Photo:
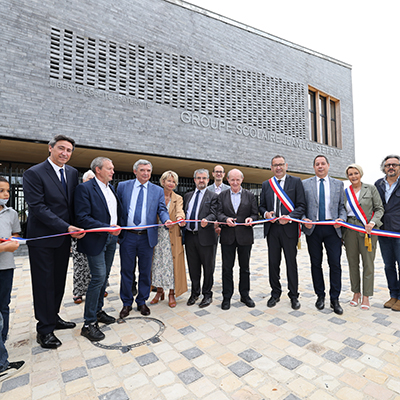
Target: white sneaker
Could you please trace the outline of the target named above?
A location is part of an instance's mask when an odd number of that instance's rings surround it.
[[[11,377],[15,375],[21,371],[25,365],[25,361],[18,361],[16,362],[10,362],[8,366],[4,371],[0,372],[0,382]]]

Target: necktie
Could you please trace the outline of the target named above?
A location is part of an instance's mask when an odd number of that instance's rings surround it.
[[[137,227],[140,224],[141,220],[142,211],[143,203],[143,186],[141,183],[139,194],[137,199],[134,217],[134,222]]]
[[[196,217],[196,213],[198,202],[200,192],[201,191],[197,190],[191,213],[189,218],[190,220],[194,220]],[[190,230],[194,231],[195,229],[196,223],[194,222],[190,222],[189,225]]]
[[[324,221],[326,219],[325,212],[325,194],[324,183],[324,179],[321,178],[320,180],[319,195],[319,219],[320,221]]]
[[[62,167],[59,171],[60,173],[61,183],[65,191],[66,194],[67,192],[67,186],[64,176],[64,171]]]
[[[276,201],[275,208],[276,212],[275,216],[278,217],[280,217],[280,207],[281,203],[277,195],[276,197]],[[281,181],[282,180],[278,180],[278,184],[280,185]]]

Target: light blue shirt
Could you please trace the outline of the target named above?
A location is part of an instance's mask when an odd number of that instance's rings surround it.
[[[386,204],[389,200],[391,195],[396,187],[397,187],[399,180],[400,177],[398,177],[395,183],[390,186],[388,182],[386,176],[383,181],[385,185],[385,198]]]
[[[141,184],[136,178],[132,192],[131,200],[129,209],[128,214],[128,226],[136,226],[134,222],[133,222],[136,206],[137,199],[139,194]],[[148,185],[147,181],[143,186],[144,193],[143,194],[143,201],[141,218],[141,222],[139,226],[147,225],[146,215],[147,205]]]
[[[230,190],[230,193],[231,201],[235,212],[236,214],[239,207],[241,202],[241,198],[242,188],[240,188],[239,192],[235,193]]]

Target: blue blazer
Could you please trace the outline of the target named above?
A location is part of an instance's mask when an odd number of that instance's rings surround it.
[[[29,207],[29,211],[27,223],[27,238],[45,236],[67,232],[70,225],[73,225],[74,217],[73,202],[75,189],[78,184],[78,172],[75,168],[65,165],[65,170],[68,196],[50,162],[46,160],[26,170],[23,176],[23,187],[25,199]],[[28,242],[28,246],[56,248],[60,246],[66,238],[64,235],[56,238],[44,239]]]
[[[340,218],[346,221],[347,215],[344,204],[344,185],[342,181],[329,177],[328,177],[330,185],[330,212],[334,220]],[[306,200],[306,208],[304,217],[316,222],[318,217],[319,201],[317,193],[317,177],[315,176],[302,181]],[[316,225],[313,225],[311,229],[308,229],[303,225],[302,231],[307,235],[311,235]],[[340,228],[334,228],[341,239],[342,236]]]
[[[163,224],[169,219],[169,214],[165,204],[164,191],[162,188],[149,182],[148,185],[146,219],[148,225],[152,225],[157,224],[157,215]],[[133,190],[136,179],[119,182],[117,189],[117,194],[122,205],[121,225],[125,226],[127,225],[129,209]],[[154,247],[157,243],[158,239],[157,227],[148,228],[148,232],[147,236],[150,247]],[[127,233],[123,231],[120,237],[120,245],[124,242]]]
[[[75,193],[75,209],[76,223],[80,228],[87,229],[106,227],[110,227],[110,216],[106,200],[95,178],[88,181],[77,186]],[[81,239],[77,240],[77,250],[91,256],[96,256],[102,251],[107,241],[108,233],[106,232],[97,233],[88,233]],[[121,205],[115,191],[114,186],[109,185],[117,200],[117,207],[118,219],[117,224],[119,224],[121,217]]]

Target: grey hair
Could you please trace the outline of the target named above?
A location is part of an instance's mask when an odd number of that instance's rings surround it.
[[[140,160],[137,160],[133,166],[133,171],[134,171],[138,169],[139,165],[150,165],[151,170],[152,172],[153,167],[151,163],[147,160],[143,159],[138,159]]]
[[[85,182],[93,178],[94,178],[95,175],[93,171],[91,170],[89,170],[85,172],[82,177],[83,182]]]
[[[385,163],[388,159],[392,158],[396,158],[400,163],[400,156],[392,154],[391,154],[387,156],[386,156],[381,163],[381,166],[380,167],[382,172],[385,173]]]
[[[244,174],[239,169],[233,168],[235,169],[231,169],[228,173],[227,175],[227,179],[229,179],[229,176],[232,171],[236,171],[240,172],[242,180],[243,178],[244,180]]]
[[[48,145],[53,148],[58,141],[67,141],[71,143],[73,147],[73,151],[75,148],[75,140],[67,136],[59,134],[59,135],[54,136],[49,142]]]
[[[199,174],[204,174],[204,172],[207,176],[207,179],[209,179],[209,172],[208,170],[203,168],[204,169],[196,169],[198,170],[194,171],[194,173],[193,177],[196,178],[196,175]]]
[[[96,172],[96,167],[99,167],[97,168],[102,169],[103,166],[105,161],[109,161],[112,162],[112,160],[106,157],[96,157],[91,163],[90,168],[95,174]]]

